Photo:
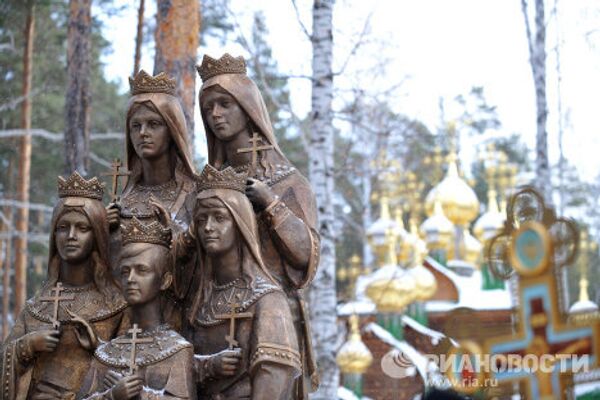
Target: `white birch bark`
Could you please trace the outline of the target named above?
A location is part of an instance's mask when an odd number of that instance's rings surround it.
[[[548,111],[547,107],[546,88],[546,51],[545,47],[546,37],[545,12],[544,0],[535,0],[535,37],[532,36],[529,19],[526,0],[521,0],[522,9],[525,20],[525,24],[530,55],[530,63],[532,71],[536,96],[536,120],[537,124],[536,141],[536,181],[535,185],[543,194],[545,199],[548,203],[552,203],[552,194],[551,177],[548,156],[548,150],[546,124]]]
[[[311,39],[313,50],[312,70],[313,68],[312,87],[311,133],[309,159],[309,177],[316,196],[321,240],[321,254],[320,265],[309,294],[313,339],[319,369],[321,385],[318,391],[311,395],[312,399],[330,400],[337,398],[337,391],[339,384],[339,374],[335,359],[337,334],[336,313],[335,263],[334,212],[333,202],[334,192],[334,133],[332,122],[333,79],[332,66],[333,49],[332,20],[334,0],[313,0],[313,30]]]

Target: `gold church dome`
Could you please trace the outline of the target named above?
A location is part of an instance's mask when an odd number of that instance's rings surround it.
[[[485,244],[503,229],[505,218],[505,214],[501,213],[499,210],[498,204],[496,200],[496,191],[492,189],[488,191],[488,206],[486,212],[482,214],[476,222],[473,228],[473,231],[478,240]]]
[[[437,283],[435,278],[433,274],[421,264],[419,264],[407,270],[413,276],[415,283],[415,299],[421,301],[425,301],[431,298],[435,293],[437,289]]]
[[[441,201],[436,199],[434,206],[434,211],[421,225],[420,230],[424,237],[428,248],[431,250],[443,250],[448,249],[451,245],[454,232],[454,227],[451,221],[446,216],[443,211]]]
[[[413,276],[401,268],[395,265],[386,265],[374,273],[372,277],[372,281],[366,286],[366,294],[376,307],[379,312],[402,312],[406,306],[415,300],[415,280]]]
[[[347,340],[341,347],[336,357],[336,361],[342,373],[347,374],[364,374],[366,371],[373,361],[373,357],[370,351],[362,341],[360,333],[358,316],[354,314],[349,317],[350,329]]]
[[[479,202],[475,193],[465,180],[459,176],[456,161],[456,154],[452,152],[449,156],[448,171],[442,181],[431,190],[426,197],[425,202],[425,209],[428,216],[433,215],[435,202],[439,201],[445,214],[450,221],[456,225],[465,226],[475,219],[479,213]]]
[[[460,245],[460,249],[462,257],[465,261],[475,266],[478,266],[480,257],[482,254],[482,250],[483,246],[467,229],[463,230],[462,240]]]

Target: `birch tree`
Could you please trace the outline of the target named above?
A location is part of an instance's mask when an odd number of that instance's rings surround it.
[[[194,108],[196,95],[195,86],[197,72],[195,68],[200,27],[200,1],[184,0],[157,0],[157,23],[155,33],[155,49],[154,74],[164,72],[175,79],[177,83],[177,94],[181,101],[187,124],[190,146],[193,146],[194,132]]]
[[[552,198],[551,181],[551,175],[548,156],[547,131],[546,126],[548,110],[547,106],[546,89],[546,32],[545,9],[544,0],[535,0],[534,20],[535,26],[535,37],[532,32],[528,10],[528,4],[527,0],[521,0],[522,11],[524,16],[527,40],[530,57],[530,63],[533,77],[536,96],[536,120],[537,124],[536,135],[536,160],[535,165],[537,180],[536,185],[541,191],[547,201],[551,202]]]
[[[85,175],[89,166],[90,94],[91,27],[91,0],[70,0],[69,7],[69,18],[67,42],[67,87],[65,103],[65,143],[66,173],[77,171]]]
[[[320,265],[309,293],[313,339],[318,363],[321,383],[319,390],[313,395],[313,399],[332,399],[337,398],[339,375],[335,359],[337,332],[336,321],[335,252],[333,199],[334,195],[334,131],[332,123],[333,75],[332,67],[333,49],[332,23],[334,0],[314,0],[312,13],[313,23],[311,39],[313,52],[312,65],[312,91],[310,119],[311,129],[309,160],[309,178],[314,189],[318,208],[319,230],[321,238],[321,256]]]
[[[26,5],[26,20],[24,32],[25,44],[23,55],[23,84],[22,93],[24,100],[22,104],[21,127],[27,133],[20,139],[17,187],[17,199],[25,203],[29,202],[31,159],[31,97],[33,45],[35,21],[34,17],[35,5],[33,0],[27,0]],[[27,237],[29,218],[29,208],[22,207],[17,210],[15,225],[17,232],[22,233],[15,241],[15,303],[14,314],[17,315],[25,304],[26,298],[27,256]],[[5,267],[5,275],[9,270],[10,260]]]

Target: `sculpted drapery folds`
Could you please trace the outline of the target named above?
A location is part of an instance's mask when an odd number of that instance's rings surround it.
[[[101,341],[107,341],[126,328],[129,322],[123,312],[127,306],[110,274],[108,249],[109,233],[106,211],[102,203],[103,188],[97,179],[85,180],[75,172],[69,179],[59,178],[59,200],[54,209],[51,226],[47,280],[40,291],[26,303],[26,307],[20,314],[2,348],[2,385],[0,398],[4,399],[48,397],[46,398],[72,398],[79,388],[90,363],[94,347]]]
[[[196,400],[196,390],[193,378],[193,346],[163,322],[161,313],[160,294],[169,288],[172,282],[171,229],[162,225],[155,221],[148,224],[141,223],[136,217],[121,230],[124,244],[119,267],[123,293],[131,309],[133,326],[127,333],[99,346],[95,353],[93,362],[77,398],[94,399],[127,400],[131,398],[144,399],[177,399]]]
[[[319,384],[311,345],[308,312],[303,293],[314,277],[319,260],[319,238],[317,227],[315,198],[308,182],[285,157],[277,143],[264,101],[256,85],[246,74],[245,61],[240,57],[234,58],[226,54],[218,61],[206,55],[198,69],[203,81],[199,101],[207,140],[209,164],[220,170],[230,165],[235,171],[249,175],[246,193],[250,199],[257,214],[259,235],[263,260],[273,278],[284,290],[292,311],[303,357],[303,383],[297,390],[297,397],[303,398]]]
[[[208,164],[201,175],[194,216],[197,251],[201,262],[194,271],[186,311],[186,337],[193,342],[196,355],[196,378],[198,382],[198,398],[203,399],[226,399],[282,400],[292,398],[294,383],[301,372],[301,362],[294,322],[283,291],[272,277],[262,258],[255,215],[251,204],[243,192],[246,179],[245,174],[236,174],[231,167],[219,172]]]

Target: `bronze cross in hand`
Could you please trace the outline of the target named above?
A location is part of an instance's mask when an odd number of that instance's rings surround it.
[[[61,301],[72,301],[75,299],[75,295],[73,294],[61,296],[62,291],[67,290],[63,287],[61,282],[57,282],[56,286],[50,290],[51,294],[49,297],[40,297],[40,301],[45,302],[54,302],[53,311],[52,324],[54,329],[58,330],[60,326],[60,322],[58,319],[58,311]]]
[[[127,331],[132,335],[131,339],[115,339],[115,343],[124,344],[131,344],[131,353],[129,365],[129,369],[128,374],[132,375],[136,372],[137,368],[136,359],[136,347],[138,344],[151,343],[155,340],[151,337],[145,338],[140,338],[136,335],[142,332],[142,329],[139,329],[137,324],[134,323],[132,328]]]
[[[252,313],[248,312],[237,313],[237,309],[242,305],[232,301],[230,313],[226,314],[221,314],[215,315],[215,319],[222,320],[230,320],[229,334],[225,336],[225,340],[229,343],[229,349],[231,350],[238,346],[238,342],[235,338],[235,323],[236,319],[250,318],[254,317]]]
[[[252,152],[251,165],[248,176],[253,177],[256,170],[257,163],[258,159],[258,152],[261,151],[274,149],[272,145],[258,145],[262,142],[262,138],[258,136],[258,134],[254,131],[252,138],[248,140],[251,144],[251,147],[238,149],[236,153],[245,153]]]
[[[111,167],[111,171],[102,173],[103,176],[110,176],[112,185],[111,192],[111,203],[116,203],[120,197],[117,195],[118,187],[118,183],[119,177],[126,176],[130,175],[130,172],[124,169],[121,163],[120,159],[117,158],[112,162]]]

